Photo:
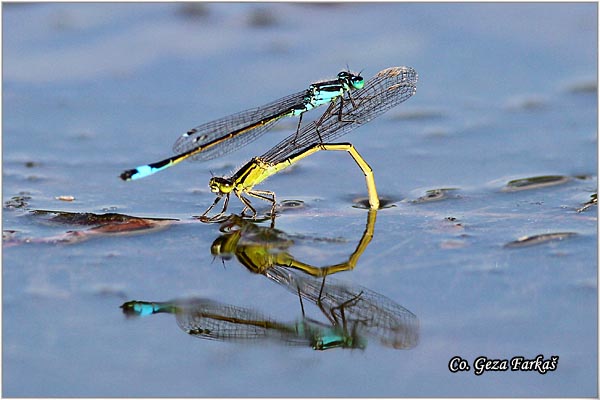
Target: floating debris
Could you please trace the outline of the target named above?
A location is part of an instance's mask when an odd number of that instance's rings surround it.
[[[507,184],[502,190],[504,192],[510,192],[517,191],[534,189],[551,186],[559,185],[568,182],[571,178],[566,176],[556,175],[549,175],[547,176],[530,177],[509,181]]]
[[[17,231],[3,231],[3,244],[5,247],[26,244],[73,244],[88,240],[94,237],[118,234],[132,234],[159,230],[169,226],[179,220],[173,219],[151,218],[142,218],[113,213],[102,214],[65,212],[59,211],[34,210],[29,213],[36,217],[45,217],[47,222],[58,224],[71,225],[83,225],[92,227],[81,230],[69,230],[61,234],[39,238],[31,237],[22,237]]]
[[[451,198],[458,198],[458,195],[450,196],[449,193],[450,192],[458,190],[457,188],[442,188],[438,189],[427,190],[425,195],[411,201],[413,203],[421,203],[437,201],[443,200]]]
[[[5,202],[4,207],[10,209],[14,209],[27,208],[29,205],[28,201],[31,200],[31,196],[25,195],[18,195],[20,196],[15,196],[13,197],[9,200]]]
[[[560,241],[567,238],[572,237],[578,234],[574,232],[558,232],[556,233],[552,233],[529,236],[524,236],[514,241],[505,244],[504,247],[507,248],[515,248],[526,247],[541,244],[552,241]]]
[[[110,225],[136,223],[135,222],[145,221],[149,223],[165,221],[177,221],[176,219],[156,218],[147,218],[137,217],[116,213],[111,213],[99,214],[83,212],[71,212],[44,210],[32,210],[31,214],[35,216],[53,216],[47,220],[59,224],[98,226],[110,224]]]
[[[595,193],[590,196],[591,198],[588,202],[584,203],[582,207],[576,210],[577,213],[580,213],[586,210],[592,206],[595,205],[597,205],[597,193]]]
[[[71,202],[75,200],[75,197],[73,196],[66,195],[63,195],[55,197],[56,200],[64,201],[69,202]]]
[[[57,211],[39,210],[32,210],[29,214],[35,217],[39,217],[44,218],[46,222],[61,225],[76,225],[91,226],[90,228],[82,230],[69,230],[61,234],[53,236],[41,238],[28,238],[18,239],[9,233],[4,235],[4,245],[8,244],[13,245],[29,243],[58,244],[71,244],[78,243],[96,236],[101,236],[109,234],[130,234],[142,231],[149,232],[147,231],[159,230],[171,225],[177,219],[147,218],[134,217],[126,215],[113,213],[102,214],[86,213],[78,213]]]

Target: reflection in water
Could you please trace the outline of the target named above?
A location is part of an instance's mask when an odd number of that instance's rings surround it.
[[[215,240],[211,248],[211,252],[226,259],[233,255],[250,271],[263,275],[318,306],[333,326],[338,326],[344,322],[363,332],[378,338],[381,343],[387,346],[400,349],[413,347],[418,343],[419,322],[414,314],[384,296],[363,287],[337,283],[332,278],[315,279],[338,272],[353,269],[362,254],[372,239],[377,210],[370,210],[368,214],[367,225],[357,247],[346,262],[330,266],[316,267],[297,260],[286,251],[294,243],[283,231],[272,228],[262,227],[236,216],[231,216],[220,229],[227,232]],[[307,276],[301,275],[293,270],[303,271]]]
[[[373,237],[377,211],[370,209],[368,212],[367,225],[355,250],[345,262],[325,267],[316,267],[297,260],[290,254],[286,250],[293,245],[293,240],[284,232],[278,229],[260,226],[237,215],[231,215],[221,226],[221,231],[225,233],[217,238],[211,246],[211,253],[224,259],[228,259],[235,256],[240,263],[254,273],[261,274],[274,266],[279,266],[296,269],[312,276],[319,277],[353,269]]]
[[[223,304],[207,299],[195,298],[168,302],[152,302],[132,301],[124,303],[121,307],[127,316],[144,316],[160,313],[168,313],[175,314],[178,325],[185,332],[199,338],[214,340],[242,342],[265,340],[270,340],[290,345],[309,346],[316,350],[325,350],[335,348],[353,348],[365,349],[366,341],[360,337],[354,328],[346,324],[330,325],[304,317],[294,322],[285,323],[276,321],[252,309]]]
[[[366,348],[367,336],[377,338],[381,344],[396,349],[411,349],[418,343],[419,323],[417,318],[413,313],[384,296],[363,287],[331,282],[330,278],[319,279],[301,276],[295,272],[279,267],[274,267],[266,271],[265,275],[293,292],[317,305],[330,324],[305,317],[302,305],[303,317],[295,322],[285,323],[279,322],[255,310],[220,303],[206,299],[191,299],[162,302],[128,301],[121,306],[125,314],[131,316],[146,316],[158,313],[168,313],[175,314],[178,325],[183,331],[198,338],[228,341],[248,341],[264,339],[270,339],[293,345],[308,345],[316,350],[324,350],[334,348]]]
[[[333,325],[345,324],[352,327],[361,334],[377,338],[381,344],[396,349],[409,349],[417,346],[419,334],[419,322],[417,317],[411,312],[383,295],[361,286],[342,283],[331,278],[318,279],[308,276],[302,276],[294,271],[275,266],[265,271],[264,275],[305,299],[317,305]]]
[[[330,266],[316,267],[297,260],[287,251],[294,243],[282,230],[260,226],[233,214],[221,227],[223,234],[215,240],[211,248],[212,254],[226,259],[234,256],[252,272],[263,275],[284,287],[299,297],[303,318],[287,323],[279,322],[255,310],[221,303],[205,299],[188,299],[162,303],[158,302],[130,301],[121,306],[125,314],[142,316],[163,313],[175,314],[179,327],[187,333],[200,338],[228,341],[244,341],[268,339],[289,344],[309,346],[317,350],[336,348],[366,348],[367,337],[372,337],[385,346],[396,349],[409,349],[417,346],[419,335],[419,320],[413,313],[386,297],[364,287],[339,282],[327,276],[337,272],[353,269],[373,237],[377,210],[369,210],[367,224],[358,245],[346,262]],[[316,305],[326,319],[326,323],[306,317],[302,300],[307,300]]]

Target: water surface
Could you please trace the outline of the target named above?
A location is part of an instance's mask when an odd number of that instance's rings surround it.
[[[139,4],[129,3],[79,4],[59,3],[3,6],[3,395],[8,397],[119,396],[409,397],[424,396],[597,396],[597,205],[581,210],[597,191],[597,4]],[[174,139],[193,126],[297,92],[316,80],[333,77],[348,65],[369,78],[386,67],[408,65],[420,72],[416,96],[347,137],[374,169],[380,196],[393,206],[378,211],[373,236],[352,271],[340,272],[334,279],[380,293],[419,317],[419,344],[409,349],[396,350],[371,339],[365,350],[335,349],[324,351],[269,342],[249,344],[202,340],[180,331],[173,315],[161,314],[146,318],[126,318],[119,306],[129,300],[162,301],[200,297],[253,309],[285,322],[301,316],[297,296],[263,276],[249,272],[235,257],[225,261],[213,256],[210,245],[222,235],[217,224],[203,224],[194,219],[215,199],[206,186],[211,174],[228,174],[290,133],[297,121],[281,121],[273,131],[238,152],[204,163],[186,163],[138,182],[122,182],[117,177],[123,170],[168,156]],[[274,225],[290,239],[288,251],[297,260],[320,266],[342,263],[354,252],[368,224],[368,211],[354,205],[367,194],[363,176],[348,155],[321,152],[260,186],[276,192],[279,200],[299,200],[303,206],[283,209]],[[472,364],[478,356],[509,360],[517,355],[532,359],[560,356],[555,372],[448,372],[448,362],[456,355]],[[102,226],[89,220],[109,212],[162,220],[149,225]],[[94,214],[59,221],[34,209]],[[240,213],[242,206],[233,198],[229,211]],[[319,309],[307,303],[307,313],[318,318]],[[270,208],[256,199],[261,215]]]

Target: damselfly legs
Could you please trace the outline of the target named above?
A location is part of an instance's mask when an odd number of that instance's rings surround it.
[[[271,176],[318,151],[347,151],[361,169],[365,176],[368,192],[370,209],[376,209],[380,206],[372,169],[351,143],[332,143],[330,142],[370,121],[409,98],[415,93],[418,76],[414,69],[407,67],[395,67],[381,71],[361,88],[353,91],[352,101],[340,101],[340,110],[336,111],[331,105],[319,120],[304,126],[299,132],[288,137],[261,156],[254,158],[229,178],[221,177],[213,177],[209,183],[210,190],[218,196],[201,218],[206,221],[219,221],[226,211],[231,193],[235,194],[244,205],[243,215],[248,210],[255,216],[256,212],[246,195],[262,199],[271,202],[271,216],[274,215],[276,203],[274,192],[254,189],[254,186]],[[206,216],[224,196],[224,205],[219,213],[212,217]]]
[[[416,92],[417,72],[409,67],[393,67],[381,71],[367,82],[359,75],[344,71],[340,72],[335,80],[314,83],[306,90],[283,98],[263,106],[248,110],[201,125],[187,132],[176,141],[174,148],[177,155],[158,162],[141,166],[121,173],[122,180],[132,180],[146,177],[189,158],[199,160],[208,160],[226,154],[251,142],[267,131],[276,121],[289,116],[299,116],[297,131],[261,156],[252,159],[231,177],[213,177],[209,184],[210,190],[218,196],[200,218],[204,221],[219,221],[227,209],[231,192],[245,205],[241,215],[248,213],[256,217],[256,211],[248,197],[254,197],[271,202],[271,217],[275,214],[276,198],[272,191],[254,189],[255,185],[317,151],[347,151],[359,166],[365,176],[369,197],[369,208],[378,209],[379,202],[372,170],[368,164],[350,143],[333,143],[334,140],[368,122],[411,97]],[[325,104],[330,104],[324,114],[317,120],[301,126],[303,113]],[[206,215],[224,198],[222,210],[212,218]]]

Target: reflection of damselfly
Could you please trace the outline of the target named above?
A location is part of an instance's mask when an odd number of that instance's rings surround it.
[[[233,256],[252,272],[264,275],[317,306],[333,326],[342,327],[344,332],[356,332],[362,336],[367,334],[376,337],[383,345],[399,349],[413,348],[417,343],[419,334],[419,322],[417,317],[410,311],[384,296],[364,287],[337,282],[327,275],[353,269],[372,238],[377,210],[369,210],[366,228],[356,248],[345,262],[329,266],[317,267],[295,259],[287,250],[294,244],[289,236],[277,229],[260,226],[236,216],[230,216],[221,229],[227,232],[215,240],[211,248],[211,254],[227,259]],[[303,274],[295,273],[301,270]]]
[[[376,219],[377,210],[368,210],[366,227],[355,249],[350,255],[346,261],[333,265],[317,267],[297,259],[287,251],[294,243],[291,237],[281,230],[270,227],[261,226],[233,214],[221,225],[222,235],[215,239],[211,247],[211,254],[226,259],[235,256],[240,263],[254,273],[263,274],[270,268],[277,266],[296,269],[313,276],[318,277],[330,275],[335,273],[354,269],[359,259],[373,238]]]
[[[318,279],[308,276],[302,276],[294,271],[276,266],[265,271],[265,276],[304,298],[317,305],[333,326],[346,326],[361,334],[376,337],[383,345],[397,349],[408,349],[417,345],[419,334],[419,321],[415,314],[386,297],[369,289],[360,286],[337,282],[331,278]]]
[[[253,189],[255,185],[313,153],[324,150],[348,151],[365,175],[369,196],[370,208],[377,209],[379,205],[372,169],[350,143],[329,143],[333,140],[368,122],[411,97],[416,92],[417,72],[409,67],[393,67],[381,71],[360,88],[352,91],[352,102],[341,102],[339,112],[331,106],[320,119],[305,126],[298,132],[290,136],[261,156],[254,158],[229,178],[219,177],[210,178],[209,186],[212,192],[216,193],[217,197],[211,206],[202,215],[204,220],[218,220],[226,212],[230,194],[234,193],[244,205],[242,216],[249,209],[255,217],[256,211],[244,194],[272,202],[271,215],[274,215],[276,202],[274,192]],[[222,197],[226,197],[221,212],[211,218],[205,217],[219,201]]]
[[[337,99],[340,98],[340,107],[338,113],[338,118],[342,118],[342,109],[345,92],[362,88],[364,80],[360,75],[356,75],[346,71],[341,71],[335,80],[319,82],[311,84],[308,89],[282,98],[260,107],[247,110],[197,126],[181,136],[174,144],[173,149],[177,155],[155,163],[144,165],[124,172],[119,176],[124,180],[133,180],[145,177],[170,167],[186,159],[207,160],[221,156],[237,149],[256,139],[272,127],[276,122],[285,117],[292,116],[299,116],[297,132],[300,128],[303,113],[325,104],[330,104],[329,111],[333,110]],[[352,103],[352,95],[349,98]]]
[[[307,318],[303,318],[295,322],[286,323],[278,322],[254,310],[220,303],[206,299],[189,299],[180,301],[164,302],[154,302],[132,301],[124,303],[121,307],[126,315],[145,316],[160,313],[166,313],[175,314],[178,325],[184,332],[197,337],[205,339],[242,342],[264,340],[269,339],[291,345],[309,346],[316,350],[325,350],[335,348],[357,348],[364,349],[366,345],[365,341],[354,331],[347,332],[344,327],[337,325],[328,325],[318,321]]]

